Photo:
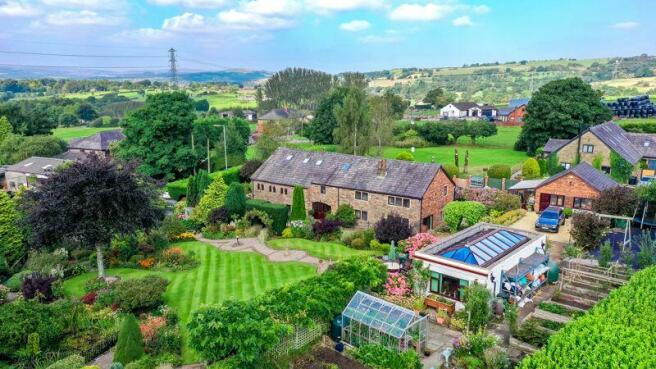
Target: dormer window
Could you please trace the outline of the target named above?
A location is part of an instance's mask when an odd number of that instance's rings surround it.
[[[308,163],[310,159],[309,158],[305,158],[303,161],[303,163]]]
[[[34,163],[32,162],[25,164],[24,167],[28,167],[32,165]]]
[[[645,141],[643,144],[644,147],[648,147],[650,146],[650,142],[649,141]]]
[[[315,165],[319,166],[320,165],[322,164],[323,160],[319,160],[317,161],[316,161]]]
[[[291,160],[293,157],[293,155],[288,155],[286,158],[287,161]]]

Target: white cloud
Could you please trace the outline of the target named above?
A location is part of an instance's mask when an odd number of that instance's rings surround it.
[[[285,18],[270,16],[264,16],[260,14],[251,13],[234,9],[224,11],[218,14],[218,21],[229,27],[237,29],[282,29],[291,27],[294,23],[290,20]]]
[[[459,27],[464,27],[473,26],[473,22],[471,20],[469,16],[465,15],[454,19],[452,22],[453,25]]]
[[[162,30],[168,31],[179,32],[197,32],[206,30],[209,26],[206,22],[206,20],[204,16],[187,12],[181,15],[170,18],[164,20],[162,27]]]
[[[271,15],[290,16],[298,13],[301,11],[302,7],[301,3],[296,0],[253,0],[241,4],[241,10],[248,13],[264,15]]]
[[[147,0],[153,4],[163,6],[180,6],[190,8],[217,8],[222,6],[226,4],[226,0]]]
[[[349,22],[343,23],[339,26],[340,29],[344,31],[356,32],[368,29],[371,25],[368,21],[364,20],[354,20]]]
[[[84,10],[93,9],[115,9],[122,8],[126,6],[125,0],[109,0],[111,1],[103,0],[41,0],[41,3],[48,6],[60,8],[73,9],[86,9]]]
[[[161,29],[149,28],[139,28],[141,29],[128,30],[121,32],[117,34],[112,37],[115,41],[134,41],[142,43],[149,43],[151,42],[167,40],[173,37],[171,33]]]
[[[369,35],[361,37],[358,40],[363,43],[395,43],[403,41],[403,37],[401,35],[399,31],[391,29],[387,29],[383,35]]]
[[[384,1],[380,0],[306,0],[306,7],[310,10],[320,13],[333,12],[348,11],[360,9],[376,9],[384,6]]]
[[[479,6],[474,6],[472,7],[472,11],[476,14],[486,14],[490,12],[491,11],[490,7],[489,7],[485,5],[477,5]]]
[[[46,18],[46,22],[51,25],[59,26],[88,25],[115,25],[121,22],[120,18],[113,16],[105,16],[101,15],[96,12],[87,10],[80,11],[62,11],[50,14]]]
[[[40,10],[26,2],[22,1],[8,1],[0,5],[0,16],[21,17],[31,17],[40,14]]]
[[[631,30],[636,28],[640,26],[640,24],[636,22],[632,21],[627,21],[623,22],[619,22],[612,25],[611,26],[612,28],[624,30]]]
[[[456,10],[456,6],[449,4],[438,4],[432,3],[422,4],[414,3],[408,4],[402,4],[391,11],[389,15],[390,19],[398,21],[432,21],[439,20],[450,14]]]

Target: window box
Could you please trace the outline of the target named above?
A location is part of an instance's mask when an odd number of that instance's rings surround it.
[[[449,300],[438,295],[434,294],[430,294],[424,299],[424,304],[429,307],[433,308],[437,310],[442,310],[446,311],[449,315],[455,313],[455,302]]]

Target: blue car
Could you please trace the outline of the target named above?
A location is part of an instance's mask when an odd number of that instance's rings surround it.
[[[559,230],[559,226],[563,224],[565,219],[563,210],[562,208],[550,206],[543,210],[535,224],[535,229],[538,230],[547,231],[557,233]]]

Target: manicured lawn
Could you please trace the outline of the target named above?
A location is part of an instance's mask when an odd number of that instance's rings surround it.
[[[305,251],[312,256],[326,260],[332,260],[334,261],[346,259],[354,256],[367,255],[376,255],[377,251],[367,250],[359,250],[353,249],[339,243],[333,242],[320,242],[302,239],[290,238],[292,239],[276,239],[268,241],[267,244],[274,249],[283,250],[300,250]]]
[[[308,264],[296,263],[272,263],[267,261],[264,256],[253,253],[224,252],[204,243],[194,241],[181,243],[177,245],[188,251],[194,251],[201,263],[196,269],[180,272],[156,272],[143,270],[119,268],[107,270],[107,274],[124,278],[136,278],[154,274],[167,279],[170,283],[164,297],[165,301],[179,313],[183,328],[194,310],[205,304],[215,304],[231,299],[248,299],[272,289],[310,277],[315,275],[315,269]],[[96,273],[87,273],[68,280],[64,283],[64,290],[67,296],[78,297],[84,295],[84,284],[90,279],[96,277]],[[184,347],[184,362],[192,362],[197,359],[191,349]]]
[[[120,128],[114,127],[99,127],[101,128],[93,127],[68,127],[66,128],[57,128],[53,130],[53,135],[66,141],[69,141],[73,139],[85,137],[90,136],[102,131],[112,130],[116,130]]]
[[[505,164],[518,169],[522,162],[528,158],[525,152],[515,151],[509,148],[487,147],[465,145],[451,146],[444,146],[417,148],[413,155],[416,161],[421,162],[431,162],[434,158],[434,162],[439,164],[454,163],[454,149],[457,148],[459,155],[459,162],[461,171],[464,165],[465,151],[469,150],[469,160],[468,173],[477,175],[483,173],[483,169],[495,164]],[[396,158],[399,153],[403,151],[409,151],[409,149],[387,147],[384,151],[384,157],[391,159]]]
[[[475,141],[477,146],[486,147],[502,147],[512,149],[521,131],[521,127],[497,127],[497,135],[492,136],[483,138],[479,138]],[[469,137],[460,137],[458,140],[458,144],[471,144],[471,141]]]

